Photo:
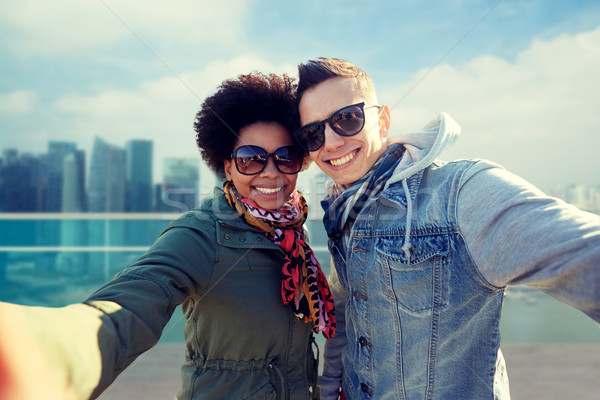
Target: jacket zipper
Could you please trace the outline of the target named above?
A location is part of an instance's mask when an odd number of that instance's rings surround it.
[[[284,379],[287,379],[289,358],[290,349],[293,337],[293,318],[295,318],[290,311],[288,321],[289,321],[288,326],[288,337],[283,364]],[[283,399],[288,400],[289,398],[289,385],[285,384],[284,387],[285,392],[283,395]]]

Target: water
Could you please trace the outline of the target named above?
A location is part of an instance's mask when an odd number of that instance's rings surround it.
[[[176,215],[148,214],[0,214],[0,300],[19,304],[40,305],[55,307],[81,301],[92,293],[118,271],[137,260]],[[502,342],[546,343],[559,342],[595,343],[600,342],[600,326],[582,313],[538,291],[524,287],[516,287],[508,290],[504,305],[501,327]],[[326,236],[319,220],[311,220],[308,224],[311,243],[325,273],[329,273],[329,256],[325,246]],[[184,320],[181,310],[177,309],[172,319],[164,330],[161,342],[182,342]]]

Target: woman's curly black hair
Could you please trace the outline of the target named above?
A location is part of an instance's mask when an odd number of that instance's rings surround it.
[[[236,79],[226,80],[218,87],[216,92],[205,100],[196,116],[194,127],[196,133],[196,142],[200,150],[202,157],[209,167],[221,178],[225,178],[224,165],[224,160],[229,159],[237,141],[242,128],[257,122],[275,122],[280,124],[292,133],[299,128],[299,115],[295,96],[297,87],[296,80],[286,75],[265,74],[255,72],[245,75],[241,75]],[[310,160],[307,153],[304,160]]]

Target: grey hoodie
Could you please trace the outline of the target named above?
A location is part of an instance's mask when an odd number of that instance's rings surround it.
[[[460,160],[448,164],[436,158],[460,134],[460,127],[447,114],[443,113],[418,133],[401,135],[388,139],[392,143],[402,143],[407,150],[383,190],[364,205],[346,238],[348,254],[337,255],[335,246],[331,247],[334,263],[330,284],[336,302],[337,318],[337,336],[326,343],[324,371],[320,381],[323,398],[335,398],[343,382],[347,399],[362,398],[366,393],[377,399],[392,398],[509,398],[503,358],[499,349],[498,327],[504,290],[509,285],[526,285],[537,288],[578,309],[600,323],[600,217],[580,210],[558,199],[552,198],[498,165],[484,160]]]

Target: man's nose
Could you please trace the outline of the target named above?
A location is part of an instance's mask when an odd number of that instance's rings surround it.
[[[334,150],[344,144],[344,137],[338,134],[332,129],[328,123],[325,126],[325,137],[324,148],[329,151]]]

